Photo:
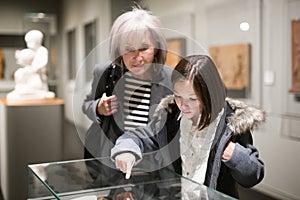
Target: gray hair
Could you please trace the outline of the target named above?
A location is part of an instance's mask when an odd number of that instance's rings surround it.
[[[130,38],[138,42],[144,38],[146,33],[150,33],[150,38],[154,46],[157,50],[154,61],[160,64],[164,64],[166,59],[167,47],[166,40],[162,32],[161,23],[158,17],[153,15],[152,12],[141,9],[142,8],[133,7],[132,11],[125,12],[116,19],[112,27],[110,35],[110,57],[116,64],[120,64],[122,57],[121,49],[126,45],[126,41]]]

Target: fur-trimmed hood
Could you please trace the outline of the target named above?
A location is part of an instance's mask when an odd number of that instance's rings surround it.
[[[228,126],[233,133],[234,134],[241,134],[247,131],[252,130],[259,127],[259,125],[265,121],[265,112],[253,106],[247,104],[242,101],[226,97],[226,101],[231,108],[234,112],[232,116],[228,116]],[[170,95],[162,99],[160,103],[156,109],[154,116],[160,118],[160,116],[162,116],[165,111],[172,112],[171,106],[169,106],[175,103],[175,101],[173,95]]]
[[[228,118],[228,124],[229,128],[233,131],[234,134],[240,134],[249,130],[252,130],[258,127],[261,123],[265,121],[265,112],[259,109],[249,105],[239,100],[229,98],[225,98],[231,108],[234,110],[234,114]]]

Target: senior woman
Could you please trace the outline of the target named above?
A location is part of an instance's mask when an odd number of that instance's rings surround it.
[[[162,98],[172,93],[170,76],[172,72],[172,68],[165,65],[167,49],[166,40],[163,34],[160,20],[150,12],[134,6],[131,11],[125,12],[116,19],[113,24],[110,35],[110,53],[111,61],[101,64],[95,66],[94,70],[91,90],[85,97],[82,107],[83,113],[87,115],[92,122],[86,134],[84,154],[84,158],[94,158],[110,156],[110,152],[115,143],[116,139],[126,131],[134,129],[141,126],[146,126],[151,119],[152,113]],[[102,181],[108,177],[105,174],[109,173],[111,180],[115,174],[120,175],[122,173],[111,173],[112,169],[107,165],[100,162],[96,162],[89,166],[90,173],[93,178],[99,178],[99,173],[107,177],[101,177]]]

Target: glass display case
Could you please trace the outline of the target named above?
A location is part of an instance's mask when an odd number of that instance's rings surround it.
[[[110,168],[106,173],[98,171],[98,162],[104,163],[108,166],[114,166],[109,158],[78,160],[37,164],[28,165],[28,199],[56,199],[89,200],[104,200],[115,199],[119,200],[124,199],[128,200],[135,199],[197,199],[218,199],[222,200],[229,199],[235,199],[226,195],[211,189],[179,175],[167,169],[162,169],[158,171],[150,172],[145,171],[139,168],[134,168],[130,179],[125,179],[123,174],[118,170]]]

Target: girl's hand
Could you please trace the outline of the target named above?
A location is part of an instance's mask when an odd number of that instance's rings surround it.
[[[132,169],[136,161],[135,155],[131,153],[127,152],[128,153],[122,153],[116,156],[115,158],[115,162],[116,168],[120,169],[123,173],[126,173],[125,178],[128,179],[130,178]]]
[[[231,156],[235,148],[235,143],[234,143],[230,141],[229,141],[226,146],[224,150],[222,155],[222,159],[226,160],[230,159]]]
[[[118,106],[118,104],[117,97],[114,95],[107,97],[105,92],[102,96],[97,106],[97,110],[98,114],[102,115],[107,116],[111,115],[117,112]]]

